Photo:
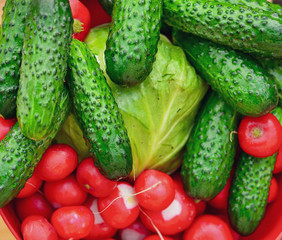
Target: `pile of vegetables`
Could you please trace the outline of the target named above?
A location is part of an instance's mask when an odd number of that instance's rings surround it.
[[[99,1],[111,17],[110,22],[91,29],[90,24],[95,17],[87,10],[88,1],[69,0],[7,0],[3,12],[0,45],[0,209],[12,202],[20,220],[23,239],[108,239],[112,237],[123,239],[183,239],[188,240],[206,236],[227,239],[238,239],[240,235],[250,235],[256,230],[264,216],[267,204],[274,201],[278,190],[274,174],[282,171],[282,154],[281,61],[282,56],[281,17],[281,6],[262,0],[258,1],[198,1],[171,0],[147,1]],[[213,216],[206,207],[207,203],[210,208],[224,209],[225,215]],[[200,231],[202,224],[210,224],[212,230]]]

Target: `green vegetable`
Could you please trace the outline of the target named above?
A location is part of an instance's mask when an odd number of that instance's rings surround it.
[[[24,136],[17,122],[10,131],[0,143],[0,208],[1,208],[10,202],[19,192],[24,186],[27,180],[32,176],[34,168],[40,160],[43,154],[50,144],[69,113],[71,105],[69,95],[67,90],[64,88],[59,97],[59,102],[56,109],[56,114],[53,122],[53,128],[48,138],[37,141],[32,140]]]
[[[22,60],[20,80],[17,102],[17,115],[20,128],[25,136],[37,140],[44,139],[52,132],[54,116],[56,113],[56,108],[59,103],[59,96],[64,87],[64,82],[67,70],[67,61],[69,54],[69,49],[72,33],[72,24],[73,22],[70,5],[68,0],[33,0],[27,20],[27,24],[25,32]]]
[[[127,129],[131,144],[134,166],[131,176],[134,178],[145,169],[150,168],[157,169],[169,173],[175,171],[181,164],[183,157],[183,148],[189,136],[197,112],[208,87],[202,79],[196,75],[194,68],[187,61],[185,55],[182,49],[171,44],[168,39],[162,35],[158,45],[158,50],[152,71],[145,81],[138,85],[129,89],[120,87],[114,83],[106,76],[123,117],[125,125]],[[103,26],[91,30],[86,42],[97,57],[101,67],[105,71],[104,53],[108,31],[108,26]]]
[[[243,53],[198,37],[176,30],[173,35],[174,42],[183,48],[187,55],[188,60],[191,62],[201,76],[211,85],[212,89],[222,96],[225,101],[229,104],[237,111],[243,115],[256,116],[260,116],[265,114],[275,108],[278,102],[278,94],[275,82],[261,66],[252,58],[248,55]]]
[[[112,21],[105,51],[106,69],[107,73],[113,82],[122,86],[133,86],[140,83],[145,80],[152,70],[152,68],[157,50],[157,46],[160,36],[160,31],[162,11],[162,0],[148,1],[141,1],[129,0],[125,1],[119,0],[115,0],[112,16]]]
[[[235,134],[232,135],[232,131],[237,130],[238,124],[238,118],[239,114],[232,109],[217,93],[212,91],[206,99],[197,115],[194,126],[185,149],[184,160],[181,169],[181,174],[184,187],[188,195],[196,199],[205,200],[209,200],[215,197],[224,187],[230,175],[231,169],[233,165],[237,144],[237,138]]]
[[[105,78],[100,68],[95,56],[87,46],[86,44],[75,39],[73,39],[71,46],[70,55],[68,63],[69,67],[68,83],[72,98],[76,116],[80,124],[85,137],[89,142],[91,147],[90,150],[97,158],[95,164],[104,176],[110,179],[120,179],[128,176],[132,169],[132,158],[129,140],[125,126],[117,105]]]
[[[23,44],[23,40],[25,27],[25,21],[27,13],[30,7],[31,0],[7,0],[3,9],[2,23],[0,33],[1,31],[0,48],[0,57],[1,61],[0,68],[0,114],[5,118],[12,118],[16,116],[16,100],[19,82],[19,72],[21,61],[21,53]]]
[[[164,2],[164,19],[167,24],[182,31],[194,34],[200,37],[208,39],[216,43],[232,47],[232,48],[259,55],[280,58],[282,57],[282,37],[281,33],[282,23],[282,19],[278,12],[272,11],[261,11],[260,8],[253,8],[239,4],[231,3],[224,1],[216,1],[194,0],[187,1],[179,0],[168,0]]]

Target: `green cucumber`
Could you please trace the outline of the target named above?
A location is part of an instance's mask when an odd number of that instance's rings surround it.
[[[196,199],[205,200],[209,200],[215,197],[224,187],[229,177],[234,160],[237,144],[237,135],[231,132],[237,130],[239,114],[232,109],[216,92],[212,91],[209,95],[207,95],[203,105],[197,115],[194,126],[185,148],[184,158],[181,170],[181,175],[184,187],[188,195]]]
[[[70,98],[67,90],[64,88],[59,99],[61,100],[57,106],[55,118],[54,117],[52,131],[47,139],[36,141],[32,140],[24,136],[17,122],[10,131],[0,143],[0,208],[1,208],[10,202],[19,192],[24,186],[26,182],[32,175],[35,167],[40,160],[43,154],[50,144],[69,113],[71,107]]]
[[[222,96],[226,102],[232,106],[237,111],[243,115],[254,116],[254,117],[263,115],[275,108],[278,102],[278,96],[277,87],[274,80],[269,76],[265,69],[260,66],[253,58],[248,55],[243,53],[198,37],[190,34],[175,30],[173,34],[173,38],[176,44],[183,48],[186,53],[188,59],[202,77],[211,85],[212,89]]]
[[[30,11],[26,23],[26,27],[24,41],[19,89],[17,100],[17,115],[20,127],[25,136],[35,140],[45,139],[53,129],[53,119],[56,112],[56,107],[59,102],[59,96],[64,87],[64,83],[67,70],[67,63],[72,33],[73,20],[70,6],[68,0],[34,0],[31,5]]]
[[[115,0],[112,16],[112,21],[109,34],[106,45],[105,55],[106,71],[112,81],[122,86],[133,86],[144,81],[151,72],[157,50],[157,46],[160,36],[161,19],[163,10],[162,5],[162,0],[150,1],[139,0],[141,1],[129,0],[125,1],[119,0]]]
[[[187,1],[179,0],[168,0],[164,2],[164,19],[167,24],[182,31],[194,34],[200,37],[208,39],[219,44],[230,46],[231,48],[263,56],[282,58],[282,36],[281,32],[282,24],[282,19],[278,11],[263,11],[259,8],[253,8],[240,4],[231,3],[224,1],[216,1],[194,0]]]
[[[14,118],[16,115],[16,100],[19,82],[19,72],[21,61],[21,54],[23,45],[23,41],[25,26],[25,21],[27,13],[30,7],[31,0],[7,0],[3,9],[2,23],[1,27],[0,52],[0,60],[1,58],[0,67],[0,114],[5,118]]]
[[[95,164],[104,176],[110,179],[120,179],[128,176],[132,169],[132,157],[130,143],[123,120],[109,86],[97,61],[95,56],[91,51],[86,44],[74,39],[73,39],[70,52],[70,57],[68,62],[69,68],[68,79],[68,83],[72,98],[76,117],[80,124],[85,137],[89,143],[91,153],[96,157]]]
[[[228,206],[228,213],[231,225],[240,235],[248,235],[254,232],[258,226],[264,215],[266,207],[270,184],[277,154],[266,158],[257,158],[249,155],[243,152],[239,157],[231,185]]]

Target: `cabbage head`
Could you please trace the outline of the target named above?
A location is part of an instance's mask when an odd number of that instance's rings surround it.
[[[188,62],[182,49],[172,44],[165,36],[161,36],[158,46],[158,50],[152,72],[145,81],[138,85],[131,88],[125,88],[117,85],[110,80],[105,71],[104,52],[109,29],[107,24],[92,29],[85,42],[96,56],[111,88],[114,96],[124,120],[125,125],[130,139],[134,164],[131,176],[135,177],[145,169],[156,169],[170,174],[176,170],[181,164],[183,157],[183,148],[188,139],[192,127],[201,102],[208,88],[207,84],[196,73],[194,69]]]

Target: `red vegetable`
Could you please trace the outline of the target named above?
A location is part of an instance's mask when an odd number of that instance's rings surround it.
[[[74,33],[72,37],[81,41],[84,41],[86,38],[90,30],[91,20],[91,18],[90,13],[88,9],[83,3],[78,0],[69,0],[73,18],[74,19],[73,30]]]
[[[94,222],[94,216],[90,209],[84,206],[67,206],[58,209],[54,212],[51,218],[51,222],[52,224],[55,228],[60,237],[67,239],[80,239],[86,237],[90,232],[93,226]]]
[[[270,186],[268,200],[267,199],[268,203],[269,203],[273,202],[276,198],[278,194],[278,185],[277,181],[273,176],[271,180],[271,184]]]
[[[21,226],[21,230],[23,237],[24,240],[39,240],[37,239],[44,240],[58,240],[58,236],[53,226],[49,223],[47,219],[42,216],[34,215],[27,217],[23,222]]]
[[[45,181],[57,181],[63,179],[72,173],[75,169],[78,161],[78,157],[76,152],[71,146],[64,144],[54,144],[47,149],[43,155],[40,161],[34,170],[34,174],[39,178]]]
[[[119,230],[119,235],[121,240],[133,240],[131,239],[138,240],[142,240],[147,236],[153,233],[147,229],[142,222],[138,219],[134,222],[134,223],[127,227]]]
[[[276,161],[273,173],[275,174],[281,172],[282,170],[282,145],[279,149],[276,159]]]
[[[16,118],[12,119],[4,119],[4,118],[0,116],[0,142],[3,138],[4,140],[5,135],[10,131],[11,127],[15,124],[17,120]]]
[[[29,196],[30,196],[40,189],[40,188],[42,184],[42,180],[38,178],[38,177],[33,174],[33,176],[29,179],[27,181],[24,187],[19,193],[17,196],[17,198],[23,198]]]
[[[196,211],[196,215],[198,216],[204,213],[206,209],[207,203],[204,201],[198,201],[196,202],[195,203]]]
[[[152,235],[151,235],[143,239],[146,240],[161,240],[160,236],[156,234]],[[173,238],[165,236],[163,236],[163,239],[166,240],[173,240]]]
[[[96,197],[105,197],[109,195],[116,187],[118,182],[110,180],[104,177],[99,171],[94,164],[94,162],[93,158],[85,158],[79,165],[76,172],[76,176],[77,180],[81,187],[83,189],[88,192],[92,195]]]
[[[265,115],[260,117],[251,117],[245,116],[240,123],[238,131],[238,138],[240,146],[242,150],[250,155],[261,158],[270,156],[278,151],[282,143],[282,127],[278,119],[273,115],[273,114],[269,113]]]

